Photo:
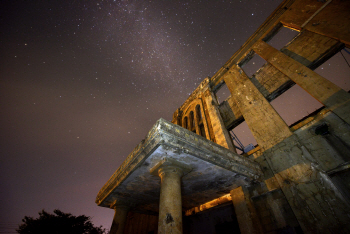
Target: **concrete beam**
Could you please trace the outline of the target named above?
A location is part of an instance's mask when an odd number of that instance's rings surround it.
[[[316,99],[336,114],[347,123],[350,124],[350,94],[325,78],[319,75],[310,69],[284,54],[261,40],[253,46],[253,50],[263,58],[287,76]]]

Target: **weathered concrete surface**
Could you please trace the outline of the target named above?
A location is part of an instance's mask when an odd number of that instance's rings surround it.
[[[324,62],[329,58],[339,51],[343,46],[343,44],[336,40],[304,29],[290,42],[285,47],[281,49],[281,52],[300,63],[309,68],[313,70]]]
[[[263,41],[258,41],[253,47],[254,51],[287,76],[311,95],[330,109],[346,122],[350,125],[350,94],[346,92],[336,85],[313,71],[274,48]]]
[[[257,221],[253,223],[259,223],[261,227],[262,233],[300,233],[301,228],[287,200],[282,191],[279,187],[275,189],[268,191],[266,186],[262,183],[247,187],[243,190],[246,198],[247,204],[254,208],[250,209],[254,211],[254,216]]]
[[[260,222],[257,217],[257,215],[253,206],[251,205],[250,198],[246,198],[246,197],[243,191],[242,187],[240,187],[235,189],[230,192],[231,193],[232,201],[234,206],[238,221],[241,233],[244,234],[249,234],[251,233],[255,234],[262,233],[262,230]]]
[[[270,149],[254,156],[256,161],[262,168],[264,175],[261,179],[265,183],[257,183],[242,187],[243,191],[232,196],[240,197],[242,202],[245,197],[245,203],[236,204],[241,211],[244,204],[248,210],[240,218],[257,216],[264,233],[274,233],[282,230],[289,233],[300,233],[302,228],[305,233],[331,233],[335,231],[343,232],[349,229],[346,218],[349,218],[350,213],[347,209],[350,199],[349,166],[350,156],[350,126],[329,110],[323,109],[317,114],[299,123],[294,130],[294,141],[281,141],[286,148],[281,147],[283,153],[277,151],[274,158],[270,159]],[[285,191],[286,183],[290,183],[288,179],[295,182],[294,176],[305,179],[302,183],[299,182],[290,187],[292,191]],[[313,219],[321,220],[332,213],[332,220],[315,226]],[[310,174],[314,170],[324,176],[318,182],[315,178],[310,181]],[[254,228],[257,222],[252,226],[246,227],[249,223],[249,219],[240,222],[240,226],[247,230]],[[304,204],[294,205],[300,195],[299,202],[305,198],[308,193],[307,201],[308,207]],[[301,154],[297,155],[287,148],[299,147]],[[281,181],[281,174],[275,171],[276,167],[285,165],[282,169],[283,178]],[[308,165],[310,169],[306,170],[296,169],[301,165]],[[318,185],[319,193],[308,190],[315,190],[314,183]],[[298,166],[294,168],[293,160]],[[339,205],[344,208],[339,211]],[[323,190],[319,185],[323,183]],[[293,154],[293,159],[288,155]]]
[[[158,122],[146,138],[128,157],[100,192],[96,202],[101,206],[109,207],[116,200],[130,200],[134,205],[131,213],[143,212],[127,219],[129,233],[148,233],[157,230],[154,216],[158,211],[160,180],[149,174],[150,169],[164,156],[176,159],[191,166],[194,170],[182,177],[182,209],[199,211],[186,217],[197,216],[210,217],[217,214],[213,208],[200,212],[200,207],[206,207],[217,203],[217,199],[231,192],[242,232],[283,233],[350,233],[350,211],[350,124],[350,95],[312,71],[345,46],[350,48],[350,1],[334,0],[323,1],[309,0],[285,0],[212,78],[205,78],[184,103],[174,114],[172,122],[183,126],[183,118],[194,112],[195,123],[188,127],[192,132],[168,124],[164,121]],[[296,83],[302,87],[326,106],[323,110],[288,129],[268,103]],[[259,144],[255,151],[247,153],[246,158],[234,154],[228,143],[227,130],[235,127],[245,119]],[[280,51],[266,44],[282,27],[289,27],[301,32]],[[265,65],[249,78],[236,65],[243,66],[255,53],[267,60]],[[218,107],[215,95],[225,81],[233,95]],[[215,234],[217,224],[216,219],[202,225]],[[203,121],[198,121],[195,110],[200,105]],[[152,228],[143,220],[151,220]],[[195,226],[185,225],[191,232]],[[198,127],[202,123],[206,134]],[[198,224],[202,219],[193,218]],[[138,225],[133,225],[132,218]]]
[[[161,186],[159,206],[159,212],[158,233],[161,234],[173,233],[176,234],[182,234],[183,230],[182,217],[182,207],[181,184],[181,178],[184,174],[188,174],[192,169],[191,167],[186,164],[177,162],[176,160],[169,158],[164,158],[151,169],[151,174],[158,175],[161,179]]]
[[[209,78],[205,78],[201,83],[193,92],[183,105],[176,111],[174,112],[173,117],[172,123],[177,124],[210,140],[224,147],[229,149],[234,152],[236,152],[236,149],[233,144],[232,139],[224,124],[215,95],[211,90],[209,83]],[[194,121],[190,121],[193,119],[194,117]]]
[[[289,43],[285,47],[281,49],[281,52],[305,66],[311,69],[315,69],[342,48],[343,44],[338,41],[328,37],[305,30],[303,30]],[[263,96],[269,101],[272,101],[282,93],[295,84],[291,79],[269,63],[266,63],[254,74],[249,78]],[[220,111],[226,128],[231,128],[236,126],[243,121],[243,117],[234,101],[232,97],[230,97],[220,105]]]
[[[263,153],[275,175],[280,186],[301,226],[306,233],[332,233],[336,232],[341,233],[346,233],[350,231],[350,227],[349,204],[339,190],[334,184],[328,175],[324,172],[316,168],[308,159],[312,154],[305,148],[296,135],[293,135]]]
[[[349,28],[350,22],[350,16],[349,12],[350,6],[350,2],[348,1],[336,0],[328,1],[296,0],[290,8],[281,18],[281,22],[286,25],[293,28],[300,29],[304,28],[310,31],[333,38],[342,42],[348,46],[350,45],[350,32]]]
[[[350,32],[349,28],[350,24],[350,16],[349,12],[350,6],[350,1],[334,0],[329,4],[314,17],[305,25],[305,29],[339,40],[348,46],[350,46]]]
[[[312,154],[304,154],[304,158],[310,162],[315,167],[322,171],[326,172],[334,169],[347,162],[350,162],[350,126],[344,122],[336,115],[329,110],[325,109],[316,115],[312,120],[294,132],[297,135],[300,142],[303,142],[303,148],[308,149],[306,150]]]
[[[228,129],[234,128],[244,121],[243,115],[241,113],[237,105],[234,100],[230,95],[226,100],[221,103],[220,102],[219,110],[222,117],[223,123],[224,121],[224,126]]]
[[[259,91],[266,99],[270,101],[274,99],[284,91],[295,83],[292,81],[286,76],[277,69],[270,64],[266,63],[254,74],[253,75],[251,79],[252,83],[256,86]]]
[[[215,136],[216,143],[235,152],[236,152],[236,150],[233,144],[232,139],[230,135],[225,127],[222,117],[221,117],[217,102],[215,98],[213,97],[213,93],[208,90],[207,90],[205,94],[205,99],[209,114],[209,118],[210,118],[213,130],[213,132]]]
[[[323,4],[325,3],[321,1],[303,0],[294,0],[296,1],[292,1],[291,0],[292,4],[288,9],[282,16],[280,19],[283,23],[291,27],[291,28],[302,29],[302,25],[315,14],[317,10],[321,8]]]
[[[126,199],[134,203],[134,210],[158,212],[158,208],[160,188],[160,183],[159,178],[153,176],[149,173],[152,167],[165,157],[170,157],[187,164],[193,168],[191,172],[182,178],[183,183],[182,188],[183,208],[188,209],[197,206],[226,194],[231,190],[239,186],[246,184],[254,180],[258,180],[261,175],[261,171],[259,166],[251,160],[238,155],[227,149],[181,127],[159,119],[147,136],[126,159],[101,190],[97,196],[96,203],[101,206],[108,207],[117,199],[121,200]]]
[[[249,79],[241,68],[238,65],[231,68],[225,76],[225,82],[227,85],[241,112],[260,147],[265,150],[271,147],[277,143],[288,137],[292,134],[285,122],[274,109],[271,105],[257,89]]]

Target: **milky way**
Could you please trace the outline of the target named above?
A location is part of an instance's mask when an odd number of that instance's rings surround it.
[[[1,88],[0,94],[1,110],[1,161],[0,165],[1,187],[1,201],[0,228],[17,226],[25,215],[34,216],[42,209],[52,212],[55,208],[78,215],[83,214],[93,217],[93,223],[109,228],[113,215],[113,210],[97,207],[94,201],[99,190],[131,151],[145,136],[157,119],[161,117],[171,121],[173,112],[181,105],[204,78],[214,75],[254,32],[282,1],[278,0],[270,1],[117,1],[26,1],[4,0],[0,2],[1,19],[1,66],[0,70]],[[344,63],[340,69],[348,69],[343,58],[338,55],[336,64]],[[335,71],[327,63],[318,70]],[[282,99],[282,106],[292,98]],[[339,73],[350,75],[348,71]]]

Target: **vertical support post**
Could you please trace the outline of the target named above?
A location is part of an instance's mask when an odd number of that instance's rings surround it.
[[[262,233],[262,228],[259,220],[256,216],[255,212],[254,212],[250,209],[254,208],[248,204],[242,187],[239,187],[235,189],[230,191],[231,196],[235,211],[239,225],[240,230],[242,234],[257,234]]]
[[[254,51],[268,62],[287,76],[316,99],[350,125],[350,94],[310,69],[284,54],[263,41],[258,41],[253,47]]]
[[[243,116],[259,145],[263,150],[263,151],[271,147],[292,135],[292,133],[287,125],[271,105],[249,79],[242,69],[237,65],[229,69],[224,78],[225,82],[231,93]]]
[[[170,233],[177,234],[182,234],[183,230],[182,223],[182,208],[181,185],[181,178],[184,174],[188,173],[191,169],[188,165],[181,163],[169,158],[163,158],[156,166],[151,169],[151,174],[158,175],[161,179],[161,186],[159,207],[159,211],[158,234],[166,234]]]
[[[128,212],[130,208],[129,206],[122,204],[116,204],[112,206],[114,207],[115,213],[110,231],[110,234],[123,234],[126,221]]]

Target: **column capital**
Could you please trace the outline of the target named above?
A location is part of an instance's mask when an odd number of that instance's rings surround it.
[[[159,176],[167,172],[171,172],[176,173],[181,177],[189,173],[192,169],[190,166],[184,163],[178,161],[174,159],[166,157],[164,157],[153,167],[151,168],[150,172],[152,175]]]

